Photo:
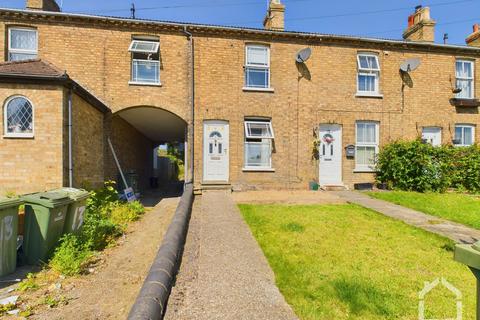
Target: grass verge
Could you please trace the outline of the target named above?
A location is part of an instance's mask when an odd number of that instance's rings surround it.
[[[418,293],[424,286],[424,282],[444,277],[463,292],[464,319],[475,319],[475,279],[466,267],[452,260],[452,241],[383,216],[367,209],[351,204],[343,205],[308,206],[252,205],[240,205],[241,212],[266,256],[276,276],[276,282],[287,301],[301,319],[418,319]],[[455,300],[447,290],[437,289],[426,298],[427,318],[446,318],[455,316]]]
[[[423,193],[400,191],[393,191],[389,192],[369,192],[368,194],[375,198],[387,201],[406,207],[432,215],[469,226],[480,230],[480,220],[479,216],[480,208],[480,197],[472,195],[455,193]]]

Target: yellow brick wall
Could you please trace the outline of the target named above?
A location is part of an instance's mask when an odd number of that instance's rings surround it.
[[[1,83],[0,88],[0,101],[2,109],[2,121],[0,121],[0,131],[2,135],[0,139],[0,196],[10,191],[19,194],[41,191],[61,187],[63,183],[63,155],[62,150],[63,140],[63,88],[56,86],[23,85],[7,84]],[[4,106],[7,99],[13,95],[21,95],[27,97],[34,106],[34,138],[29,139],[11,138],[4,137]]]
[[[154,146],[153,142],[136,129],[130,124],[118,115],[114,115],[108,122],[111,123],[109,127],[110,129],[109,137],[110,137],[124,174],[126,175],[130,172],[134,172],[139,175],[139,187],[144,190],[149,187],[149,179],[153,173],[153,150]],[[110,179],[117,180],[119,176],[119,172],[114,161],[111,150],[107,146],[105,160],[106,179]]]
[[[87,102],[76,94],[72,94],[72,140],[73,162],[73,187],[99,188],[103,183],[104,179],[104,151],[105,147],[104,142],[104,117],[103,113],[93,107]]]
[[[343,147],[355,143],[355,121],[360,120],[371,120],[380,122],[380,145],[398,139],[413,139],[421,134],[422,126],[442,126],[444,143],[449,143],[453,138],[455,123],[465,123],[480,124],[479,110],[456,110],[449,102],[455,77],[455,63],[456,55],[427,53],[377,48],[360,48],[330,45],[294,44],[279,42],[271,42],[271,83],[275,93],[251,92],[242,91],[244,72],[245,39],[196,38],[196,145],[196,181],[201,183],[203,162],[202,155],[203,146],[202,142],[203,120],[214,119],[228,120],[230,124],[230,181],[239,188],[306,188],[310,180],[317,178],[319,166],[311,158],[313,139],[313,130],[323,123],[337,123],[343,126]],[[244,152],[244,132],[243,121],[245,116],[258,116],[271,117],[276,137],[273,158],[274,173],[242,172]],[[370,51],[378,54],[381,67],[380,88],[383,98],[356,97],[357,73],[356,56],[359,51]],[[356,182],[373,182],[373,173],[354,173],[355,162],[343,155],[343,179],[346,185],[351,186]],[[312,80],[300,79],[294,58],[295,52],[307,46],[313,49],[312,58],[306,63]],[[418,69],[410,74],[413,87],[403,86],[399,71],[400,64],[407,58],[420,58],[423,62]],[[480,140],[480,132],[476,129],[476,141]],[[476,79],[480,76],[477,62]]]
[[[355,143],[355,120],[380,121],[380,145],[399,139],[412,139],[420,135],[422,126],[441,126],[443,130],[443,143],[451,143],[455,123],[480,124],[479,111],[457,110],[449,104],[455,79],[455,57],[475,59],[476,65],[476,92],[480,85],[479,78],[478,53],[469,54],[421,49],[404,46],[363,44],[350,42],[291,40],[281,40],[268,36],[263,37],[233,35],[220,32],[214,36],[202,35],[195,36],[195,175],[197,185],[202,182],[203,154],[203,121],[213,119],[228,120],[230,125],[230,182],[237,188],[306,188],[310,180],[317,178],[319,165],[310,159],[313,140],[312,132],[322,123],[339,123],[343,129],[343,147]],[[39,56],[66,70],[70,76],[103,100],[115,112],[134,106],[154,106],[168,110],[188,121],[190,110],[188,74],[188,40],[181,32],[172,34],[155,27],[101,25],[94,22],[87,24],[67,24],[63,22],[47,22],[34,21],[39,33]],[[245,116],[271,116],[275,132],[274,172],[262,173],[243,172],[244,144],[243,120]],[[131,57],[128,48],[132,35],[149,34],[160,36],[161,68],[161,87],[129,86]],[[243,92],[244,78],[245,43],[262,42],[271,46],[271,82],[274,93]],[[356,57],[359,50],[378,53],[381,66],[380,87],[383,98],[356,97]],[[343,158],[343,179],[346,185],[373,180],[373,173],[354,173],[354,160]],[[421,58],[422,65],[411,74],[412,87],[403,86],[399,71],[400,64],[407,58]],[[309,46],[313,49],[312,58],[306,63],[311,79],[300,78],[294,59],[295,52]],[[0,43],[5,43],[5,24],[27,23],[11,20],[0,24]],[[106,166],[113,166],[106,153]],[[476,130],[476,140],[480,142],[480,130]],[[0,44],[0,57],[3,49]]]

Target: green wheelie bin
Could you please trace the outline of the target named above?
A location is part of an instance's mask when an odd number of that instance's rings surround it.
[[[18,220],[18,208],[21,203],[21,199],[0,198],[0,277],[14,272],[16,268],[17,256],[17,242]]]
[[[68,206],[72,201],[66,192],[44,192],[23,196],[22,198],[25,203],[25,231],[23,247],[26,263],[33,265],[43,262],[46,263],[50,255],[53,251],[59,239],[63,234],[64,227]]]
[[[83,189],[67,188],[60,189],[54,190],[51,192],[58,192],[67,193],[70,198],[73,202],[69,206],[67,212],[64,228],[64,233],[77,233],[81,228],[83,224],[84,220],[84,215],[86,207],[86,203],[89,196],[89,192]]]

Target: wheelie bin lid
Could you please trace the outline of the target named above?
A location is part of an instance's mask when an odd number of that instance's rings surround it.
[[[64,192],[54,192],[50,191],[48,192],[44,192],[27,195],[23,196],[22,198],[25,202],[27,204],[31,203],[41,205],[48,208],[53,208],[64,205],[70,204],[73,200],[70,199],[68,194]]]
[[[0,210],[5,209],[7,209],[12,207],[19,206],[21,203],[22,205],[22,200],[19,198],[0,198]]]
[[[65,193],[69,196],[71,200],[76,201],[80,201],[88,198],[89,196],[89,192],[83,189],[69,188],[62,188],[54,190],[50,191],[53,192]]]

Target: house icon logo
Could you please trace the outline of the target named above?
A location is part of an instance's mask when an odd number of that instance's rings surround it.
[[[419,292],[419,296],[418,319],[421,320],[443,320],[441,319],[429,319],[425,318],[425,297],[434,289],[438,286],[441,285],[447,289],[455,295],[456,305],[456,317],[452,318],[442,319],[445,320],[462,320],[462,312],[463,308],[462,303],[462,292],[455,287],[444,278],[438,278],[431,282],[425,282],[424,288]]]

